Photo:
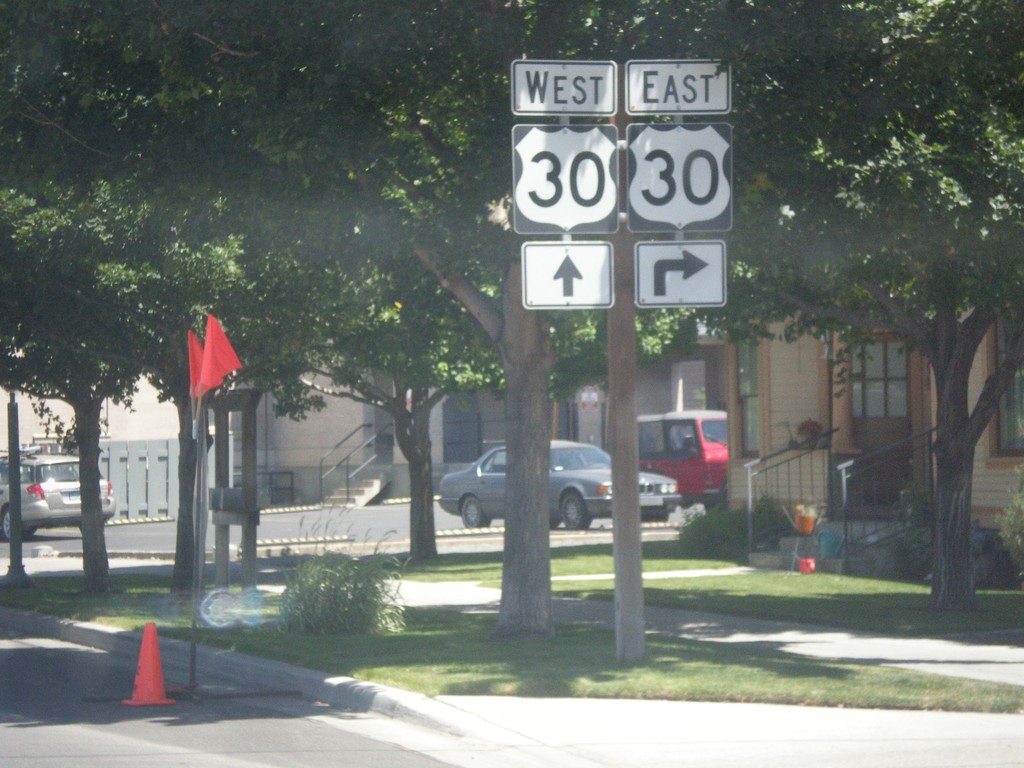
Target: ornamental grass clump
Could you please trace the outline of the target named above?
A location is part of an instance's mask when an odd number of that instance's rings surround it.
[[[378,554],[359,558],[336,554],[324,554],[303,562],[287,579],[280,606],[281,624],[286,631],[325,635],[334,634],[350,635],[371,634],[399,631],[404,628],[404,612],[398,597],[398,560]]]

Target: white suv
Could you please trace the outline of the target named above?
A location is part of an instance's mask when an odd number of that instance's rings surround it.
[[[77,456],[50,454],[23,454],[20,459],[22,536],[28,538],[39,528],[47,528],[72,526],[81,527],[81,491]],[[7,456],[0,456],[0,541],[10,541],[11,523],[9,516],[9,465]],[[114,515],[115,505],[111,484],[101,479],[100,490],[103,516],[108,519]]]

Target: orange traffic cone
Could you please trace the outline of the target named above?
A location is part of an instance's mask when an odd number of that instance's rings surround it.
[[[158,644],[157,629],[154,623],[150,622],[145,625],[132,698],[123,700],[123,703],[132,706],[166,705],[175,703],[173,699],[167,698],[165,688]]]

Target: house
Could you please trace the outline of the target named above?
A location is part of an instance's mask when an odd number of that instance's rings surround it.
[[[729,389],[731,503],[745,502],[746,466],[752,460],[782,451],[801,438],[797,427],[810,419],[826,430],[832,429],[831,450],[839,463],[861,457],[902,441],[910,442],[934,428],[934,388],[927,359],[895,338],[879,335],[871,343],[853,350],[842,350],[834,338],[822,339],[805,336],[796,341],[766,340],[756,344],[730,345],[726,375]],[[978,444],[974,468],[973,516],[982,526],[991,527],[1018,485],[1017,467],[1024,461],[1024,373],[1004,399],[1000,412]],[[976,398],[999,352],[995,333],[986,340],[971,373],[970,394]],[[914,484],[915,463],[904,451],[891,476],[889,491],[905,491]]]

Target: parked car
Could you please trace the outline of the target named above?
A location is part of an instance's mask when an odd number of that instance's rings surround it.
[[[725,503],[729,456],[726,412],[711,410],[685,410],[638,417],[638,432],[640,463],[641,468],[666,475],[676,480],[685,505],[702,503],[706,506]]]
[[[76,456],[52,454],[27,454],[20,457],[22,535],[27,538],[40,528],[73,526],[81,527],[81,491],[78,460]],[[10,477],[8,457],[3,455],[0,459],[0,540],[9,541],[11,532],[11,523],[9,515],[9,487]],[[101,478],[100,487],[103,516],[108,519],[114,515],[115,505],[111,483]]]
[[[559,440],[551,443],[549,486],[551,524],[552,529],[561,524],[570,529],[587,529],[594,519],[612,516],[612,495],[611,456],[593,445]],[[461,516],[465,525],[470,528],[488,526],[493,519],[504,517],[507,452],[503,445],[488,451],[467,469],[445,475],[440,482],[440,505],[446,512]],[[642,472],[639,477],[641,513],[645,519],[664,520],[681,502],[676,483],[672,478],[650,472]]]

